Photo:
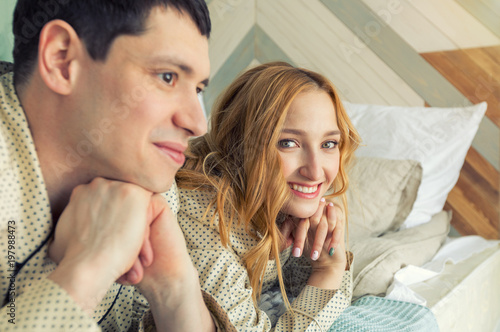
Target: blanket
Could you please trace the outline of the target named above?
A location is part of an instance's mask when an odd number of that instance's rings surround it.
[[[357,300],[349,307],[344,312],[333,324],[329,332],[351,332],[420,332],[439,332],[439,328],[436,320],[433,314],[429,308],[419,305],[407,302],[398,301],[374,296],[366,296]]]
[[[427,307],[411,303],[394,300],[373,296],[366,296],[357,300],[349,307],[344,312],[335,322],[332,326],[329,332],[379,332],[439,332],[438,324],[432,312]],[[286,310],[281,294],[278,287],[273,287],[272,289],[262,294],[259,303],[260,309],[266,312],[274,327],[278,319]],[[291,303],[293,298],[288,298]]]

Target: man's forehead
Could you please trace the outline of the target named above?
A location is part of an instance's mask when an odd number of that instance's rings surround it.
[[[172,11],[168,10],[156,10],[150,14],[149,23],[145,31],[139,35],[123,35],[117,38],[122,40],[117,43],[121,44],[119,52],[124,52],[128,55],[146,62],[152,66],[173,65],[190,75],[203,76],[208,77],[210,69],[208,54],[208,40],[206,36],[202,36],[197,27],[189,15],[180,13],[176,10]]]

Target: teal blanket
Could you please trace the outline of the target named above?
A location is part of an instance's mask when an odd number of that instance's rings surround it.
[[[407,302],[392,300],[381,297],[371,296],[365,296],[352,303],[333,324],[329,332],[417,332],[439,332],[438,324],[432,312],[426,307]],[[270,319],[272,326],[275,326],[279,317],[285,313],[286,309],[278,285],[261,295],[259,306],[261,310],[264,310]],[[292,302],[294,298],[289,296],[289,301]]]
[[[367,296],[359,299],[346,309],[338,319],[333,324],[329,332],[379,332],[408,332],[412,331],[439,332],[438,324],[432,312],[426,307],[406,302],[391,300],[385,298],[372,296]]]

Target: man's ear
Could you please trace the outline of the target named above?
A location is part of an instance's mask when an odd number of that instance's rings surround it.
[[[58,94],[65,95],[69,94],[72,90],[78,74],[79,74],[83,59],[86,54],[85,46],[78,36],[73,28],[67,22],[60,20],[53,20],[46,24],[43,28],[40,34],[38,56],[38,69],[42,79],[49,88]]]

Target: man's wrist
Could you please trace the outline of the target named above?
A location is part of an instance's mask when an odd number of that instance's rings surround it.
[[[141,292],[148,300],[151,305],[168,306],[170,302],[174,303],[173,306],[181,300],[190,292],[194,289],[200,289],[197,271],[191,265],[188,270],[181,274],[177,274],[176,277],[163,278],[159,281],[155,282],[150,279],[144,278],[142,282],[137,285]]]
[[[50,274],[48,278],[57,284],[66,291],[83,310],[91,316],[95,308],[102,300],[114,281],[113,277],[111,272],[104,269],[96,269],[92,263],[86,264],[83,262],[72,262],[63,260],[54,271]]]
[[[215,331],[215,324],[204,302],[200,286],[196,269],[192,266],[192,271],[183,277],[172,281],[148,287],[140,286],[141,291],[148,301],[150,305],[156,325],[157,331]],[[193,317],[186,321],[185,317]]]

